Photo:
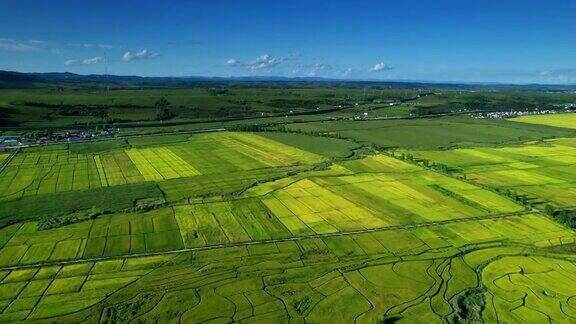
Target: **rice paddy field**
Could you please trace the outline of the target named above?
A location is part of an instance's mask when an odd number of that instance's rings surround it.
[[[412,322],[441,323],[482,322],[570,322],[576,319],[576,254],[576,232],[540,212],[501,193],[506,188],[559,207],[572,207],[576,139],[557,138],[496,147],[483,146],[448,150],[403,148],[387,151],[372,149],[363,142],[293,133],[214,132],[190,135],[148,136],[99,142],[24,148],[17,153],[0,175],[0,322],[113,322],[258,323],[296,322],[375,323]],[[450,172],[441,172],[432,165],[450,166]],[[403,159],[399,153],[410,154],[414,159]]]
[[[466,294],[477,294],[478,287],[486,286],[486,300],[491,302],[479,316],[489,321],[498,318],[540,319],[543,312],[552,319],[561,319],[574,314],[571,288],[575,258],[557,255],[540,256],[547,247],[565,242],[574,242],[574,234],[540,215],[525,215],[496,220],[473,221],[415,229],[396,229],[349,235],[293,240],[155,255],[81,260],[77,262],[9,269],[3,268],[0,285],[0,303],[3,309],[0,319],[7,321],[54,319],[61,321],[95,321],[103,317],[111,321],[124,321],[129,319],[198,322],[210,320],[223,321],[282,321],[295,320],[317,322],[328,316],[339,322],[373,322],[392,318],[413,321],[441,322],[443,318],[460,316],[459,300]],[[561,279],[563,284],[546,284]],[[530,297],[522,304],[527,292]]]
[[[409,151],[418,159],[425,159],[444,164],[457,169],[464,174],[469,181],[494,188],[509,189],[533,199],[537,203],[548,203],[558,207],[566,208],[575,206],[576,192],[576,140],[572,138],[561,138],[557,139],[535,142],[529,142],[516,146],[492,148],[475,148],[435,151]]]

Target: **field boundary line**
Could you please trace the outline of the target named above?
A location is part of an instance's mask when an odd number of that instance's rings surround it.
[[[94,262],[117,259],[126,259],[155,256],[193,252],[206,251],[225,248],[248,246],[293,241],[299,241],[311,239],[345,236],[378,232],[417,228],[441,225],[474,221],[498,219],[521,216],[535,213],[535,210],[525,210],[520,212],[495,214],[489,215],[460,218],[411,224],[398,225],[383,227],[330,233],[314,234],[292,237],[272,239],[237,242],[202,246],[179,249],[131,254],[108,256],[103,256],[90,258],[44,262],[29,264],[0,267],[0,271],[7,271],[48,266],[60,266],[90,262]]]
[[[0,167],[0,174],[4,171],[18,152],[19,154],[20,148],[20,147],[17,148],[12,152],[11,153],[9,157],[4,161]]]

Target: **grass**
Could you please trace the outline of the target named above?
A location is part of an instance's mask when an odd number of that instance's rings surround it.
[[[155,120],[157,111],[153,103],[165,96],[170,103],[171,109],[179,120],[203,120],[215,118],[242,117],[256,117],[273,114],[287,114],[291,111],[296,112],[314,112],[318,108],[332,108],[340,104],[369,103],[376,99],[383,100],[394,100],[413,95],[417,91],[397,89],[362,89],[355,87],[348,88],[336,86],[309,87],[300,85],[276,87],[247,85],[219,85],[228,91],[216,95],[203,86],[179,89],[111,89],[88,87],[64,87],[60,90],[52,89],[0,90],[0,104],[4,107],[7,116],[5,123],[25,125],[50,125],[95,122],[102,122],[102,115],[108,121],[142,121]]]

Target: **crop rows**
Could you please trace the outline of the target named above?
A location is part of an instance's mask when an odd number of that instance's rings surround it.
[[[122,214],[100,217],[96,219],[49,230],[39,231],[34,222],[16,224],[1,230],[4,238],[3,246],[0,250],[0,265],[29,264],[59,260],[66,260],[119,255],[177,249],[184,247],[180,234],[179,228],[171,208],[165,208],[142,214]]]
[[[573,207],[576,190],[574,186],[576,182],[576,139],[557,139],[547,141],[543,143],[527,143],[518,147],[460,149],[445,151],[410,151],[417,158],[422,158],[442,163],[451,167],[458,168],[472,181],[495,188],[512,190],[519,194],[523,194],[536,199],[541,202],[551,203],[559,207]]]
[[[299,228],[283,219],[270,214],[261,201],[254,199],[243,199],[234,201],[167,207],[144,213],[107,215],[91,220],[47,230],[39,231],[35,222],[20,223],[1,229],[0,266],[24,265],[63,260],[69,260],[174,250],[224,244],[289,238],[316,234],[314,228],[301,223]],[[474,240],[495,241],[507,238],[540,246],[546,246],[570,243],[574,241],[571,231],[542,216],[534,215],[521,215],[498,219],[466,221],[451,224],[369,233],[361,237],[361,246],[369,246],[371,241],[379,248],[394,254],[421,246],[432,248],[465,245]],[[355,250],[353,243],[341,247],[341,251]]]
[[[333,168],[333,173],[290,182],[285,179],[278,181],[279,185],[263,195],[262,200],[269,210],[280,219],[295,235],[308,232],[321,233],[382,227],[390,225],[409,224],[426,221],[435,221],[499,213],[519,212],[523,208],[509,200],[484,189],[438,174],[424,170],[386,156],[376,156],[356,161],[347,162]]]
[[[322,157],[256,135],[232,133],[221,134],[202,134],[194,137],[187,141],[165,146],[138,148],[99,153],[85,153],[77,154],[62,148],[53,149],[45,148],[22,152],[15,157],[0,177],[0,199],[5,200],[17,199],[23,196],[56,193],[66,191],[80,190],[148,181],[160,181],[168,179],[195,177],[200,174],[221,174],[225,171],[255,170],[262,168],[280,167],[303,163],[321,162]]]
[[[440,322],[481,319],[488,321],[559,321],[576,318],[574,301],[576,260],[561,249],[576,242],[575,232],[487,188],[510,189],[523,193],[549,190],[557,196],[533,195],[566,207],[574,196],[573,188],[576,140],[563,139],[514,147],[461,149],[445,151],[403,151],[424,165],[439,162],[456,170],[465,181],[382,154],[334,163],[324,170],[313,170],[313,165],[326,158],[255,134],[227,132],[180,138],[177,142],[155,139],[154,144],[130,146],[124,141],[109,151],[78,147],[76,153],[66,149],[32,149],[17,156],[0,176],[0,199],[6,208],[33,199],[42,202],[43,197],[86,195],[105,186],[108,193],[130,183],[150,186],[147,199],[156,198],[160,203],[150,210],[130,213],[126,209],[148,202],[140,197],[125,199],[122,213],[92,215],[48,228],[46,219],[20,215],[26,219],[0,229],[0,321],[43,320],[62,322],[126,322],[130,321],[235,322],[322,322],[329,318],[336,322],[384,322],[402,320],[417,322]],[[71,206],[70,212],[84,208]],[[62,217],[51,212],[49,217]]]

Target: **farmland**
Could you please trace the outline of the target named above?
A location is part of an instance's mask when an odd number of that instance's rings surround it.
[[[228,134],[201,135],[167,147],[130,148],[97,154],[76,154],[64,147],[46,147],[24,152],[16,156],[4,172],[1,181],[0,199],[9,200],[31,195],[50,194],[67,191],[82,190],[136,183],[147,181],[158,181],[195,176],[201,174],[212,174],[218,171],[241,171],[268,167],[287,166],[300,162],[309,164],[322,161],[320,156],[256,136],[232,133]],[[275,151],[265,151],[261,148],[270,143],[274,143]],[[186,161],[194,161],[192,166]]]
[[[479,120],[466,117],[447,117],[388,120],[325,120],[315,119],[301,121],[278,118],[267,124],[249,123],[216,131],[169,133],[187,130],[187,125],[134,129],[143,136],[121,136],[95,141],[42,145],[20,148],[0,174],[0,321],[75,322],[181,321],[186,322],[325,322],[327,317],[338,323],[435,322],[503,322],[560,321],[576,318],[576,306],[573,302],[576,234],[565,217],[570,217],[574,199],[576,141],[572,129],[504,120]],[[429,99],[413,102],[409,109],[438,109],[443,104]],[[1,153],[0,161],[10,153]]]
[[[11,125],[52,125],[82,123],[153,121],[157,119],[157,109],[153,104],[160,98],[167,98],[176,120],[197,120],[257,117],[264,115],[287,114],[291,112],[304,113],[313,111],[317,108],[330,109],[340,105],[349,105],[356,102],[368,104],[375,100],[386,101],[393,101],[416,94],[415,90],[391,89],[387,90],[377,89],[367,91],[354,85],[347,88],[335,87],[311,87],[305,84],[285,85],[280,83],[274,87],[262,87],[258,85],[239,85],[218,84],[188,88],[146,89],[106,88],[88,88],[67,86],[57,89],[0,90],[0,105],[7,113],[6,119],[0,122]]]
[[[574,132],[567,129],[556,128],[543,125],[536,125],[525,123],[517,123],[504,120],[482,120],[460,117],[438,117],[431,119],[381,120],[355,121],[323,122],[297,123],[288,125],[289,128],[306,132],[317,132],[329,134],[337,134],[343,137],[366,143],[388,148],[395,147],[422,149],[448,148],[466,146],[487,146],[511,144],[528,140],[535,140],[553,137],[564,137],[573,136]]]
[[[530,142],[517,146],[497,148],[475,148],[440,151],[409,151],[417,159],[425,159],[447,165],[456,169],[470,181],[480,184],[504,190],[508,189],[526,196],[535,203],[545,204],[549,203],[555,206],[564,208],[573,206],[576,193],[573,188],[576,180],[574,176],[576,158],[575,153],[576,141],[570,137],[539,142]]]
[[[1,316],[3,320],[55,318],[66,321],[93,320],[102,316],[120,320],[132,317],[171,320],[199,321],[217,318],[224,320],[285,320],[289,318],[316,321],[335,309],[339,311],[334,318],[344,322],[354,318],[370,322],[384,318],[423,319],[439,321],[446,316],[458,316],[457,301],[462,291],[474,292],[482,281],[488,285],[486,293],[499,299],[504,294],[522,294],[523,286],[491,286],[503,273],[502,262],[509,262],[546,271],[547,267],[555,270],[554,275],[566,275],[574,265],[573,260],[551,254],[544,258],[538,256],[547,246],[574,241],[573,233],[537,214],[506,219],[432,226],[424,229],[402,229],[344,236],[336,236],[223,248],[144,257],[114,258],[59,265],[37,266],[4,271],[0,288],[4,310]],[[482,316],[489,320],[493,316],[507,316],[508,305],[503,301]],[[564,295],[567,301],[571,293],[560,286],[546,286],[548,296]],[[533,285],[543,284],[547,279],[530,270],[527,275],[538,279]],[[571,314],[573,307],[569,301],[563,304],[562,311]],[[550,309],[557,306],[537,303],[532,307]],[[543,260],[532,266],[531,258]],[[507,240],[508,244],[494,244],[498,240]],[[473,239],[470,230],[479,235]],[[563,316],[558,312],[549,316]],[[57,306],[64,301],[66,307]]]
[[[536,124],[552,126],[572,129],[576,128],[576,114],[550,114],[548,115],[539,115],[523,116],[516,118],[512,119],[512,121],[525,123],[532,124]]]

